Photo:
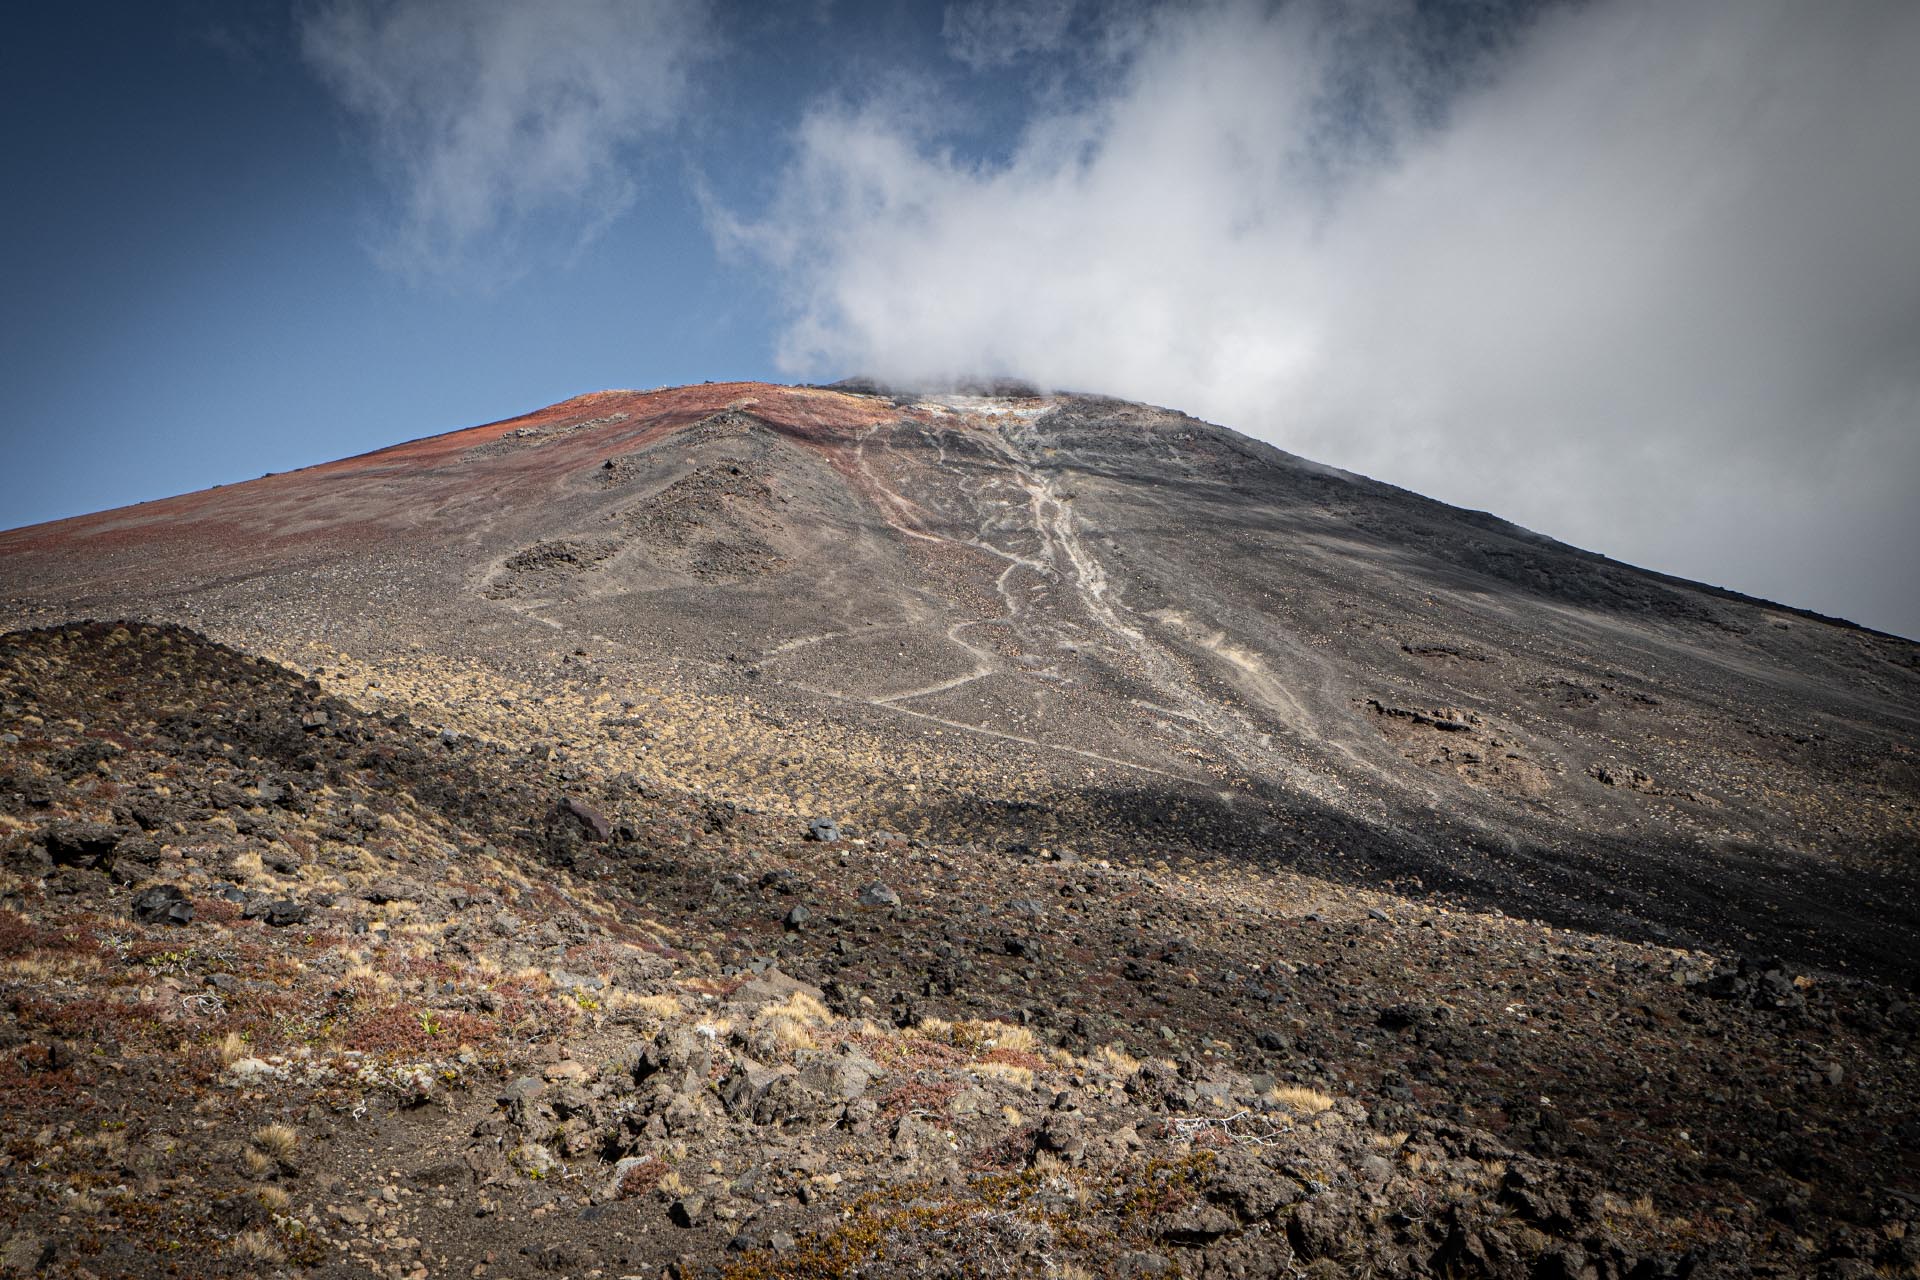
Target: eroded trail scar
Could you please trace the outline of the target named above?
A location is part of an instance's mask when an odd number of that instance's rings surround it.
[[[1026,423],[1010,426],[995,425],[999,450],[1027,495],[1029,516],[1042,547],[1042,557],[1056,577],[1073,587],[1086,617],[1135,657],[1148,681],[1191,722],[1207,731],[1241,769],[1281,774],[1300,786],[1309,781],[1295,762],[1270,747],[1271,737],[1241,713],[1202,690],[1187,663],[1153,637],[1121,602],[1089,540],[1082,536],[1072,502],[1043,470],[1032,428]]]

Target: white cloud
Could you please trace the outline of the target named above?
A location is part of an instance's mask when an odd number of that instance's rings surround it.
[[[1552,9],[1486,59],[1435,69],[1386,6],[1268,6],[1247,0],[1160,12],[1104,94],[1036,116],[1006,163],[978,165],[886,101],[822,105],[806,118],[780,196],[761,217],[720,227],[780,270],[794,309],[781,357],[795,373],[867,372],[904,381],[989,371],[1154,400],[1206,415],[1306,454],[1501,515],[1622,558],[1920,634],[1920,507],[1908,494],[1920,470],[1920,152],[1920,6],[1630,0]]]
[[[452,275],[483,284],[519,273],[534,246],[583,244],[629,207],[636,193],[629,149],[674,124],[685,100],[689,72],[712,48],[710,17],[705,0],[563,0],[537,5],[508,0],[324,0],[302,23],[302,49],[308,63],[370,133],[400,204],[383,254],[390,264],[412,273]]]

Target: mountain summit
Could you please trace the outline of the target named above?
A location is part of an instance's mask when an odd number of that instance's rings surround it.
[[[822,388],[741,383],[588,394],[520,417],[207,492],[0,534],[2,805],[14,952],[46,965],[63,911],[167,934],[172,897],[250,945],[292,945],[274,911],[329,943],[234,982],[322,983],[354,1009],[304,1033],[311,1063],[374,1012],[459,1028],[468,1045],[352,1041],[382,1072],[455,1061],[445,1109],[478,1124],[449,1183],[478,1186],[492,1249],[517,1240],[556,1268],[749,1260],[765,1275],[965,1270],[939,1236],[998,1212],[1051,1242],[994,1237],[988,1252],[1019,1270],[1043,1254],[1132,1275],[1220,1266],[1263,1275],[1316,1263],[1396,1274],[1677,1276],[1709,1256],[1760,1269],[1877,1255],[1846,1226],[1917,1202],[1912,1134],[1917,1084],[1894,1044],[1915,1026],[1904,992],[1920,974],[1920,645],[1628,566],[1153,406],[1002,384],[924,395],[862,381]],[[250,1106],[312,1123],[342,1079],[300,1076],[299,1039],[239,1021],[174,1022],[170,1040],[259,1033],[207,1069]],[[358,1200],[327,1204],[287,1158],[289,1209],[247,1227],[282,1266],[351,1267]],[[328,1114],[326,1168],[357,1195],[444,1136],[403,1106],[368,1124],[378,1169],[343,1154],[365,1108]],[[394,1204],[425,1267],[489,1265],[462,1233],[467,1191]],[[884,1153],[900,1174],[819,1213],[827,1172]],[[13,1043],[73,1054],[87,1033],[15,1001]],[[586,1253],[529,1216],[621,1213]],[[571,1005],[528,1022],[515,1054],[485,1020],[563,994]],[[37,1217],[25,1237],[79,1262],[61,1230]],[[524,977],[468,988],[481,961]],[[646,1081],[682,1080],[650,1114]],[[872,1218],[877,1245],[834,1232]],[[1075,1195],[1096,1226],[1068,1235]]]

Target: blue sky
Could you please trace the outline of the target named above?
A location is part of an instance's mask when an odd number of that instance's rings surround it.
[[[645,156],[665,179],[647,186],[616,229],[576,253],[545,256],[508,284],[412,278],[375,260],[389,195],[349,117],[301,63],[291,14],[262,19],[266,6],[80,4],[40,7],[38,27],[5,42],[7,204],[5,301],[0,303],[10,427],[0,523],[25,523],[255,476],[523,411],[592,388],[773,375],[768,294],[751,271],[718,264],[693,192],[678,175],[698,153]],[[721,145],[743,152],[753,146],[736,119]],[[750,118],[753,103],[728,108]]]
[[[702,200],[764,200],[806,103],[825,92],[897,74],[902,58],[965,87],[977,101],[957,131],[987,151],[1005,139],[1006,76],[964,76],[944,52],[941,8],[920,4],[840,5],[828,23],[801,6],[774,20],[750,5],[709,15],[704,75],[676,106],[676,122],[614,152],[637,191],[612,224],[580,246],[578,229],[593,219],[563,207],[512,247],[482,238],[470,270],[413,271],[387,254],[399,192],[385,179],[367,133],[302,54],[302,21],[329,7],[234,3],[104,3],[79,0],[15,14],[0,54],[5,125],[4,293],[0,306],[9,465],[0,471],[0,526],[10,527],[243,479],[515,414],[591,389],[793,376],[775,365],[779,297],[758,264],[718,253]]]
[[[908,380],[995,371],[1181,407],[1311,456],[1505,517],[1619,558],[1920,635],[1920,513],[1920,158],[1920,5],[1859,3],[1458,0],[1202,0],[1174,5],[1057,0],[749,5],[700,0],[330,0],[74,3],[14,14],[0,57],[0,167],[12,197],[0,209],[0,389],[7,397],[0,526],[30,523],[287,469],[528,410],[586,390],[738,378],[827,379],[861,371]]]

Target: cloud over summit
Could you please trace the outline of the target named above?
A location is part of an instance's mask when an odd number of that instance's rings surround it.
[[[780,355],[796,374],[860,370],[905,381],[984,371],[1156,400],[1211,416],[1301,452],[1507,516],[1611,554],[1816,607],[1855,612],[1871,581],[1920,587],[1906,551],[1920,535],[1907,488],[1920,467],[1920,174],[1910,139],[1920,115],[1920,10],[1910,6],[1615,2],[1552,7],[1512,30],[1454,28],[1423,44],[1413,8],[1228,2],[1157,10],[1133,35],[1131,60],[1098,91],[1035,113],[1005,160],[970,157],[883,98],[824,101],[800,125],[794,162],[768,210],[724,229],[780,273],[792,311]],[[1863,619],[1920,632],[1920,605]]]
[[[1145,399],[1197,412],[1321,460],[1497,514],[1623,559],[1920,635],[1920,510],[1906,490],[1920,470],[1920,226],[1920,7],[1895,2],[1818,6],[1779,0],[1487,0],[1467,3],[1210,0],[1178,4],[954,0],[904,39],[902,10],[837,7],[817,34],[699,0],[572,0],[534,7],[497,0],[319,0],[302,22],[303,56],[367,136],[393,197],[380,254],[405,273],[482,288],[562,261],[595,238],[653,235],[629,214],[693,109],[736,112],[701,156],[698,198],[719,248],[753,267],[780,308],[770,336],[782,369],[807,378],[864,372],[906,383],[991,373]]]

